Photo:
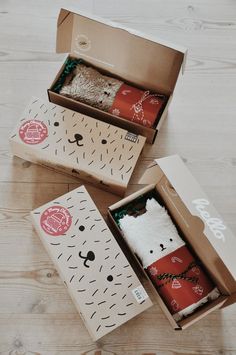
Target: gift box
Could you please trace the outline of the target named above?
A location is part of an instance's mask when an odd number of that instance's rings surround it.
[[[95,17],[73,12],[62,8],[58,17],[56,49],[58,53],[70,53],[60,69],[48,91],[49,101],[118,126],[131,132],[145,136],[148,143],[153,143],[160,126],[167,114],[168,107],[171,101],[179,73],[184,66],[186,50],[183,48],[125,27],[118,24]],[[85,64],[98,70],[100,73],[123,81],[129,90],[122,90],[118,94],[110,112],[106,112],[102,110],[60,94],[58,90],[58,80],[64,82],[65,74],[70,72],[76,61],[82,60]],[[157,97],[151,97],[153,92],[162,95],[166,98],[162,109],[158,113],[154,126],[149,127],[153,119],[145,126],[138,124],[143,118],[143,114],[145,110],[150,112],[156,104],[159,104],[162,99]],[[133,88],[131,101],[124,104],[123,96],[128,94],[131,85]],[[130,115],[133,111],[133,120],[122,119],[122,114]]]
[[[14,155],[29,161],[43,165],[80,178],[92,183],[96,186],[123,196],[137,161],[145,143],[145,137],[139,136],[112,125],[64,108],[60,106],[43,101],[37,98],[33,98],[21,116],[17,125],[11,135],[10,140],[11,149]]]
[[[48,253],[52,259],[61,278],[64,282],[73,301],[93,340],[97,340],[150,307],[152,302],[132,267],[129,261],[115,239],[86,189],[82,186],[42,206],[31,212],[32,222],[38,234]]]
[[[188,247],[201,263],[206,273],[220,292],[220,296],[216,300],[206,303],[195,311],[190,315],[178,321],[174,319],[171,311],[166,305],[157,289],[157,279],[154,283],[153,272],[157,265],[151,265],[148,271],[149,275],[149,281],[153,286],[153,290],[163,311],[169,320],[174,329],[184,329],[197,321],[216,309],[230,305],[236,301],[236,268],[234,252],[236,245],[236,241],[235,237],[215,209],[211,202],[187,168],[179,156],[172,156],[158,159],[148,168],[139,182],[148,185],[140,190],[111,206],[108,213],[110,221],[115,227],[120,237],[124,236],[119,226],[119,220],[124,214],[129,213],[136,215],[142,212],[145,206],[143,202],[148,197],[155,197],[166,209],[178,231]],[[172,288],[178,289],[179,279],[175,277],[177,275],[183,275],[190,278],[200,274],[200,270],[191,268],[192,274],[188,274],[188,267],[191,259],[185,252],[180,255],[175,256],[169,260],[165,257],[158,266],[159,271],[163,274],[158,280],[167,280],[171,276],[176,275],[172,279]],[[198,293],[204,291],[199,289],[193,290]],[[135,202],[139,204],[137,208],[133,208]],[[172,265],[170,270],[170,264],[177,264],[177,268]],[[142,267],[138,258],[137,263]],[[179,263],[185,261],[180,266]]]

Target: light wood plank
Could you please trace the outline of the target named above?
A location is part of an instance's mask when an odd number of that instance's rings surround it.
[[[36,2],[32,0],[1,0],[0,5],[0,227],[0,355],[58,355],[62,354],[113,355],[184,355],[188,354],[221,355],[236,355],[236,306],[213,313],[184,332],[173,332],[157,304],[149,310],[113,332],[96,343],[92,342],[52,263],[32,228],[29,218],[30,210],[80,185],[81,181],[11,157],[8,145],[8,136],[22,110],[32,95],[46,97],[46,90],[63,60],[64,54],[55,54],[56,20],[60,7],[73,7],[81,9],[185,46],[189,49],[189,53],[184,76],[180,76],[168,116],[162,127],[154,146],[146,146],[126,194],[138,190],[138,179],[154,158],[177,153],[181,155],[192,172],[212,200],[226,222],[236,234],[235,204],[236,198],[236,122],[235,118],[236,106],[235,94],[236,90],[236,3],[229,0],[167,1],[153,0],[80,0],[56,0]],[[116,196],[97,190],[88,184],[87,188],[104,215],[108,206],[118,200]]]

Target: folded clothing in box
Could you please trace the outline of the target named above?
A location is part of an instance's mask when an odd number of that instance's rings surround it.
[[[207,196],[201,188],[179,156],[176,155],[155,160],[146,170],[139,183],[146,186],[109,207],[108,215],[111,222],[133,251],[139,256],[140,266],[145,267],[160,306],[174,329],[183,330],[215,310],[235,303],[236,297],[236,268],[234,251],[236,247],[236,241],[234,236]],[[202,297],[208,297],[210,302],[205,302],[202,306],[194,309],[198,302],[202,303]],[[125,215],[126,223],[122,230],[121,222]]]
[[[106,224],[86,189],[82,186],[31,212],[32,221],[46,249],[51,257],[75,304],[92,338],[96,340],[108,333],[127,321],[151,306],[152,302],[139,280],[131,266]]]
[[[64,69],[59,78],[54,86],[53,91],[86,104],[121,117],[147,127],[154,127],[157,120],[163,111],[167,100],[166,96],[156,93],[150,93],[148,90],[144,91],[127,84],[122,81],[110,76],[103,75],[93,67],[85,65],[82,59],[78,59],[69,57],[66,62]]]
[[[146,200],[145,212],[137,217],[126,215],[119,220],[119,224],[129,245],[141,260],[144,268],[151,279],[175,320],[178,321],[192,313],[200,306],[208,301],[217,299],[220,293],[206,274],[202,268],[199,261],[190,251],[179,235],[171,219],[163,206],[162,208],[155,199],[151,198]]]
[[[139,156],[145,143],[145,138],[111,125],[51,103],[45,102],[40,99],[33,99],[23,113],[16,127],[11,135],[10,144],[13,154],[27,160],[47,166],[86,180],[92,182],[103,189],[111,191],[123,196]]]
[[[148,143],[153,144],[162,124],[167,115],[168,107],[171,102],[177,80],[181,70],[184,70],[187,52],[185,48],[124,26],[92,15],[61,9],[58,17],[57,26],[56,51],[60,53],[68,53],[68,57],[48,89],[49,100],[55,103],[89,115],[99,119],[119,126],[132,132],[146,137]],[[96,85],[90,86],[89,71],[93,79],[101,78],[101,82]],[[87,76],[76,73],[83,66],[77,63],[86,65]],[[97,70],[96,75],[92,68]],[[92,96],[95,89],[96,95]],[[81,90],[82,86],[85,90]]]

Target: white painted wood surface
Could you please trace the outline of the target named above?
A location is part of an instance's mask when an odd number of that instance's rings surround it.
[[[180,44],[189,49],[185,75],[179,79],[168,117],[159,134],[156,144],[145,148],[139,166],[134,175],[128,193],[137,189],[138,178],[153,158],[176,153],[180,154],[214,203],[228,225],[236,232],[235,208],[236,204],[236,118],[236,2],[232,0],[178,0],[115,0],[49,0],[0,0],[0,7],[0,216],[0,355],[24,355],[84,354],[99,355],[104,354],[133,355],[228,354],[236,354],[236,307],[232,306],[222,311],[215,312],[183,332],[174,332],[157,305],[104,338],[96,344],[92,342],[86,330],[38,237],[32,229],[29,219],[29,211],[79,185],[78,180],[47,170],[16,158],[12,159],[8,146],[8,136],[20,113],[32,95],[46,97],[46,89],[65,56],[55,54],[56,17],[60,8],[72,6],[102,16]],[[87,187],[104,214],[107,206],[117,201],[117,197]]]

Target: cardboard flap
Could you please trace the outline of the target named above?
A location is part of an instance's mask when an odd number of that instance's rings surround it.
[[[61,9],[60,13],[58,17],[57,26],[57,34],[56,47],[56,51],[60,53],[70,52],[71,48],[72,35],[73,23],[73,17],[70,16],[70,11],[64,10],[66,9]]]
[[[63,9],[61,9],[58,19],[57,38],[57,52],[71,52],[71,54],[84,59],[94,65],[98,65],[102,69],[110,71],[114,74],[134,83],[154,91],[160,91],[170,95],[173,91],[186,53],[185,49],[139,32],[134,30],[129,29],[113,22],[104,20],[94,16],[77,13]]]
[[[204,233],[208,240],[215,250],[234,279],[236,278],[236,266],[234,253],[236,249],[236,239],[230,230],[226,225],[210,201],[184,163],[178,155],[171,156],[155,160],[156,166],[154,163],[145,173],[140,182],[143,184],[152,182],[157,180],[161,170],[168,180],[183,202],[189,211],[194,216],[196,216],[202,220],[204,224]]]
[[[146,170],[141,177],[139,181],[139,184],[145,184],[143,185],[150,184],[155,184],[161,179],[164,174],[163,172],[157,164],[155,160],[154,162],[149,165]]]

